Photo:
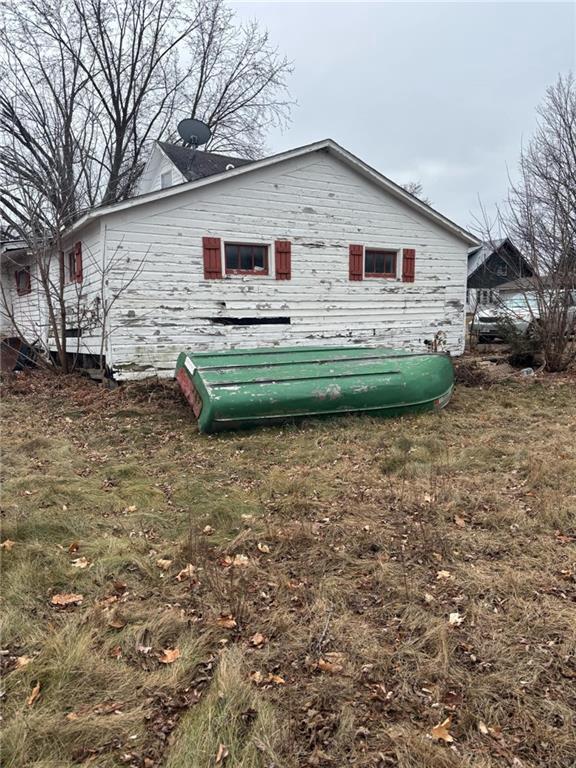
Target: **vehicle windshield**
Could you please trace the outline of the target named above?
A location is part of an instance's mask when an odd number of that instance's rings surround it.
[[[503,307],[509,310],[514,311],[531,312],[538,311],[538,303],[536,297],[521,295],[515,295],[517,296],[506,297],[502,302]]]

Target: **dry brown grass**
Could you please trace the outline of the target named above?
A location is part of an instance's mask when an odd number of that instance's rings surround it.
[[[2,763],[10,768],[92,765],[184,768],[214,765],[219,751],[224,765],[246,768],[352,765],[409,768],[569,768],[576,765],[576,390],[571,380],[555,378],[461,389],[446,412],[392,421],[350,418],[202,438],[172,385],[135,385],[114,392],[60,378],[24,377],[4,386],[3,537],[16,543],[2,552],[2,625],[5,703]],[[64,592],[83,594],[82,605],[59,610],[50,603],[51,595]],[[452,744],[431,740],[431,728],[450,716]],[[181,655],[173,664],[161,664],[161,651],[176,647]],[[31,706],[25,702],[38,681],[41,695]],[[190,577],[175,578],[189,563],[195,566]],[[221,616],[233,616],[236,627],[223,628]],[[78,556],[91,561],[87,569],[73,567]],[[450,624],[450,613],[464,618],[459,625]],[[165,571],[156,564],[160,559],[172,561]],[[18,656],[32,660],[18,669]]]

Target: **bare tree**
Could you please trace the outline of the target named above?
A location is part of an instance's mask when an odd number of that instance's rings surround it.
[[[401,185],[403,189],[423,202],[427,205],[432,206],[432,201],[423,193],[423,186],[421,182],[417,181],[410,181],[402,185]]]
[[[527,307],[537,305],[529,328],[542,350],[547,371],[563,371],[576,360],[576,200],[576,83],[572,74],[560,77],[547,91],[543,102],[538,109],[538,123],[535,134],[521,153],[517,178],[510,181],[510,189],[505,206],[498,211],[495,224],[489,227],[485,215],[483,228],[491,241],[494,229],[510,238],[524,255],[534,274],[519,283],[519,291],[525,294]]]
[[[5,184],[17,177],[41,190],[46,175],[59,182],[50,186],[57,199],[49,204],[64,211],[64,223],[74,220],[87,207],[115,202],[130,196],[140,175],[152,140],[172,136],[176,120],[189,114],[207,121],[213,132],[210,149],[240,152],[254,158],[263,149],[264,137],[270,125],[281,124],[288,118],[290,104],[285,83],[292,66],[270,43],[267,35],[255,22],[241,27],[221,0],[24,0],[3,6],[4,23],[0,31],[0,146],[0,180]]]

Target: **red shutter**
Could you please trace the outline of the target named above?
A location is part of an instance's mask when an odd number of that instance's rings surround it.
[[[276,280],[291,280],[291,242],[280,240],[275,242],[275,276]]]
[[[405,282],[414,282],[415,278],[415,257],[416,253],[415,249],[403,249],[403,257],[402,280]]]
[[[359,281],[363,279],[363,245],[349,245],[349,279],[352,281]]]
[[[221,249],[221,243],[220,238],[208,237],[203,237],[203,252],[204,274],[205,279],[218,279],[223,277],[222,272]]]
[[[83,279],[83,273],[82,250],[82,245],[80,241],[75,244],[74,259],[74,281],[80,283]]]

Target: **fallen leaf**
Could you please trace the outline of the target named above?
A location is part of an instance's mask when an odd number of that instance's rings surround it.
[[[173,561],[170,559],[160,559],[156,560],[156,565],[160,568],[165,571],[169,569]]]
[[[174,664],[175,660],[180,658],[180,648],[164,648],[161,653],[158,657],[158,661],[162,664]]]
[[[83,595],[79,594],[67,593],[61,593],[53,596],[50,601],[53,605],[59,606],[78,605],[83,602]]]
[[[11,551],[14,546],[16,542],[9,539],[5,539],[0,545],[0,548],[3,549],[7,551]]]
[[[456,515],[454,519],[455,524],[459,527],[464,529],[466,525],[466,521],[461,517],[457,515]]]
[[[208,525],[206,525],[203,530],[203,534],[206,535],[212,535],[215,531],[215,530],[212,526]]]
[[[71,712],[66,715],[66,719],[70,721],[78,720],[79,719],[79,715],[75,712]]]
[[[24,655],[16,658],[16,668],[25,668],[33,659],[28,656]]]
[[[158,657],[159,662],[165,664],[170,664],[175,662],[180,656],[180,652],[178,648],[171,649],[163,649]]]
[[[109,656],[116,659],[120,658],[122,654],[122,650],[121,646],[117,645],[117,646],[112,647],[109,652]]]
[[[424,502],[426,503],[430,503],[432,502],[432,498],[431,494],[427,493],[425,493],[424,496]]]
[[[68,550],[69,553],[74,553],[78,551],[80,546],[79,542],[78,541],[74,541],[69,545]]]
[[[428,604],[429,604],[435,601],[435,597],[431,594],[429,593],[425,593],[424,596],[424,601]]]
[[[332,674],[337,674],[343,670],[343,666],[338,664],[333,663],[322,658],[321,657],[317,663],[317,668],[324,672],[328,672]]]
[[[478,729],[481,734],[486,735],[489,733],[488,728],[484,722],[479,720],[478,725]]]
[[[216,756],[215,762],[217,765],[223,763],[225,759],[229,756],[229,750],[224,744],[220,743]]]
[[[256,671],[250,674],[250,680],[256,684],[257,685],[261,684],[264,680],[264,677],[261,671]]]
[[[447,743],[452,743],[454,740],[450,733],[451,721],[451,717],[448,717],[441,723],[433,727],[431,731],[432,739],[435,740],[441,740]]]
[[[192,578],[194,573],[196,569],[192,564],[188,564],[185,568],[181,569],[179,573],[175,577],[177,581],[182,581],[187,578]]]
[[[217,618],[215,622],[217,626],[227,629],[233,629],[237,627],[237,623],[233,616],[229,614],[223,614]]]
[[[267,544],[259,543],[258,542],[257,547],[259,551],[266,554],[270,553],[270,548]]]
[[[133,513],[137,511],[137,506],[135,505],[130,505],[123,510],[123,513]]]
[[[37,682],[33,688],[30,695],[27,700],[27,705],[31,707],[40,696],[40,682]]]
[[[246,555],[242,554],[236,554],[232,561],[232,565],[236,566],[245,567],[250,564],[250,559]]]
[[[260,648],[267,642],[267,638],[263,634],[259,633],[255,633],[249,640],[249,644],[254,647]]]
[[[457,612],[454,612],[449,614],[449,623],[454,626],[460,626],[464,621],[465,617]]]
[[[74,559],[71,563],[72,567],[83,569],[88,567],[90,565],[90,561],[85,557],[79,557],[81,558]]]
[[[277,685],[283,685],[286,683],[285,679],[280,676],[275,674],[269,673],[264,682],[268,682],[273,683]]]
[[[445,570],[440,570],[437,572],[436,579],[439,580],[446,579],[450,579],[451,575],[449,571]]]

